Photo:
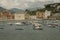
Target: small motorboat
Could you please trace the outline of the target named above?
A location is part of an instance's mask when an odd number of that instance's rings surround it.
[[[19,22],[13,24],[18,25],[20,25],[18,26],[23,25],[21,22],[17,23]]]
[[[35,27],[32,29],[37,30],[42,30],[44,28],[40,27]]]
[[[16,24],[20,25],[22,23],[13,23]]]
[[[41,24],[37,23],[35,23],[33,24],[34,28],[32,29],[38,30],[42,30]]]
[[[22,22],[22,24],[26,25],[30,25],[32,23],[28,22]]]
[[[53,24],[55,23],[51,24],[48,24],[49,27],[52,27],[54,28],[59,25],[57,24]]]
[[[57,23],[56,23],[52,23],[56,26],[60,25]]]
[[[6,24],[13,25],[22,25],[22,23],[17,23],[19,22],[15,23],[8,23]]]

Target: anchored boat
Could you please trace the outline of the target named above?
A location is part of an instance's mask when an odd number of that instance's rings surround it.
[[[33,24],[34,28],[32,29],[38,30],[42,30],[41,24],[37,23],[35,23]]]

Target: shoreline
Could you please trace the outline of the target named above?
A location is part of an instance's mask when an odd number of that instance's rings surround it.
[[[60,20],[60,19],[34,19],[30,20],[0,20],[0,22],[9,21],[32,21],[39,20],[37,21],[42,20]]]

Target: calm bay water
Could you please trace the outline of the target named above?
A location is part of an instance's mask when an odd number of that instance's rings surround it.
[[[0,40],[60,40],[60,28],[59,27],[56,27],[56,28],[51,28],[47,26],[47,21],[41,21],[42,23],[41,24],[44,24],[42,25],[43,30],[33,30],[33,25],[23,25],[23,26],[17,26],[17,25],[8,25],[6,23],[8,23],[8,22],[0,22],[0,28],[2,28],[2,29],[0,29]],[[25,29],[24,30],[15,30],[19,28]],[[48,21],[48,22],[51,22],[51,21]],[[60,21],[56,23],[59,23]],[[52,21],[52,22],[54,22]],[[40,21],[39,21],[40,22]]]

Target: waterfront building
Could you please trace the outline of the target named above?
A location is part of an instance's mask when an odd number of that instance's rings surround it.
[[[45,15],[44,18],[47,19],[49,19],[47,18],[51,15],[51,11],[46,10],[44,14]]]
[[[2,10],[4,11],[0,11],[0,20],[13,20],[14,19],[14,15],[10,12],[6,10]]]
[[[36,16],[37,15],[32,15],[31,14],[30,19],[37,19]]]
[[[39,19],[44,19],[44,15],[45,17],[44,13],[46,12],[42,11],[37,11],[36,13],[36,17]]]
[[[16,12],[14,15],[14,20],[25,20],[25,16],[24,12]]]

